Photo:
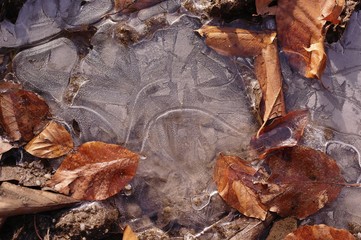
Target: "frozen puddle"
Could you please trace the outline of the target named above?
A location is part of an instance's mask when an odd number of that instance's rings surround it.
[[[215,222],[229,210],[218,196],[214,196],[215,187],[212,180],[214,160],[218,152],[227,151],[236,153],[246,146],[257,128],[244,93],[239,66],[210,50],[193,31],[201,26],[198,20],[190,17],[182,16],[168,27],[155,33],[152,38],[133,45],[125,46],[115,36],[116,24],[104,24],[91,40],[93,48],[83,59],[77,56],[77,46],[69,40],[63,38],[26,50],[18,54],[14,62],[16,76],[26,85],[39,91],[52,102],[54,114],[66,120],[70,126],[76,121],[79,125],[81,141],[100,140],[119,143],[146,156],[140,163],[137,175],[131,184],[132,194],[120,194],[116,199],[126,221],[131,221],[138,229],[153,225],[166,230],[183,226],[198,231]],[[70,79],[76,78],[79,89],[73,93],[74,87],[68,84]]]

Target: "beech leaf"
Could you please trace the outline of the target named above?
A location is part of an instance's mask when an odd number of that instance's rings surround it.
[[[27,91],[20,89],[15,88],[13,83],[10,88],[0,93],[0,122],[1,126],[11,141],[16,141],[20,140],[27,141],[31,140],[34,136],[43,126],[47,117],[50,115],[48,106],[44,100],[33,92]]]
[[[324,37],[325,35],[324,26],[327,20],[335,22],[342,10],[345,1],[327,0],[320,1],[314,0],[279,0],[276,15],[277,30],[279,42],[287,56],[292,67],[296,69],[304,76],[308,78],[320,78],[324,70],[326,61],[326,55],[324,47]]]
[[[250,143],[253,148],[257,150],[260,155],[260,158],[264,158],[268,154],[273,151],[282,148],[295,146],[303,135],[304,129],[308,122],[308,110],[298,110],[289,113],[282,117],[276,119],[269,125],[265,127],[259,132],[259,136],[252,138]]]
[[[263,185],[260,195],[261,202],[268,207],[270,211],[277,212],[281,217],[293,216],[302,219],[316,212],[327,204],[335,200],[340,192],[345,182],[340,173],[340,169],[334,160],[324,153],[307,147],[299,146],[283,149],[271,155],[266,159],[266,163],[271,174],[270,176],[264,176],[264,179],[260,181],[260,185]]]
[[[264,205],[260,201],[256,194],[252,180],[253,176],[257,171],[245,161],[235,156],[225,156],[221,154],[217,159],[214,171],[214,181],[216,182],[219,194],[227,204],[236,209],[245,216],[257,218],[265,221],[267,215],[267,211]]]
[[[139,155],[128,150],[119,145],[103,143],[104,142],[87,142],[80,146],[75,152],[68,155],[51,179],[47,183],[48,186],[59,192],[80,200],[103,200],[117,194],[135,175],[139,159]]]
[[[321,224],[319,225],[307,226],[302,226],[286,236],[283,240],[356,240],[356,239],[351,233],[344,229],[339,229],[327,226],[328,225]]]
[[[31,154],[37,157],[42,158],[56,158],[64,155],[68,153],[73,149],[74,145],[73,141],[69,132],[65,129],[63,125],[62,125],[53,121],[47,125],[41,133],[34,138],[25,146],[25,150]]]
[[[142,9],[152,6],[165,0],[136,0],[138,1],[130,0],[115,0],[114,3],[115,9],[116,11],[120,11],[123,13],[129,13],[141,10]]]
[[[283,116],[286,114],[285,105],[282,87],[282,78],[278,54],[278,50],[276,41],[272,42],[274,43],[268,45],[262,49],[260,54],[255,59],[255,71],[257,79],[259,82],[262,92],[262,100],[261,113],[263,122],[276,117]]]
[[[211,26],[206,25],[196,31],[202,36],[206,38],[205,43],[211,48],[221,55],[231,56],[253,57],[260,54],[263,48],[264,48],[268,45],[272,44],[276,36],[276,33],[271,31],[253,31],[244,29],[227,27],[223,27]]]

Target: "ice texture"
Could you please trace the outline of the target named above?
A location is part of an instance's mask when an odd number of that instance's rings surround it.
[[[80,28],[98,21],[108,12],[112,9],[113,5],[112,0],[88,0],[84,1],[78,0],[27,0],[24,4],[20,11],[15,24],[12,23],[5,19],[4,21],[0,22],[0,48],[4,47],[8,48],[21,46],[25,44],[30,44],[50,37],[65,29],[75,29]]]
[[[168,230],[176,231],[176,226],[185,226],[199,230],[221,218],[229,209],[218,196],[213,196],[215,188],[212,178],[214,161],[219,152],[240,153],[256,131],[257,127],[244,92],[240,66],[230,59],[221,56],[208,48],[203,41],[194,31],[201,26],[198,19],[185,16],[178,16],[176,21],[164,29],[156,32],[151,39],[134,44],[124,45],[115,34],[116,24],[107,23],[100,28],[91,40],[93,47],[84,58],[77,57],[76,45],[68,39],[61,38],[40,46],[28,49],[19,53],[14,60],[14,69],[17,78],[28,87],[40,92],[52,105],[56,115],[64,120],[71,126],[74,119],[79,124],[81,142],[95,140],[120,143],[126,147],[143,155],[137,174],[132,184],[133,194],[129,196],[121,194],[116,201],[124,215],[125,220],[134,222],[144,229],[147,220],[156,226]],[[137,221],[134,221],[134,215],[126,210],[133,204],[139,207]],[[196,207],[195,199],[203,199],[206,203],[200,208]],[[78,89],[71,85],[76,78]]]

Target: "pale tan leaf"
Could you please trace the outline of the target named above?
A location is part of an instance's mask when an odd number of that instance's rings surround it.
[[[138,165],[139,155],[128,150],[119,145],[100,142],[87,142],[80,146],[77,151],[68,155],[57,170],[52,179],[47,182],[48,186],[61,193],[71,196],[76,199],[87,200],[103,200],[116,194],[134,177]]]
[[[123,238],[121,239],[126,240],[138,240],[138,237],[137,236],[133,231],[129,225],[127,225],[123,233]]]
[[[270,44],[272,44],[276,36],[276,32],[254,31],[244,29],[225,27],[208,26],[206,25],[196,31],[201,35],[206,38],[206,44],[217,52],[222,55],[229,56],[234,56],[251,57],[256,56],[260,54],[263,48]]]
[[[64,127],[64,126],[52,120],[45,128],[42,132],[35,137],[25,146],[25,150],[31,154],[37,157],[42,158],[56,158],[64,155],[68,153],[73,149],[74,145],[72,138],[70,134]]]
[[[322,14],[324,20],[329,21],[335,24],[339,23],[339,17],[342,12],[345,5],[345,0],[323,0],[321,4]]]
[[[23,187],[12,184],[5,182],[3,182],[0,187],[0,217],[5,217],[26,214],[32,214],[38,212],[53,210],[69,206],[74,204],[78,202],[78,200],[59,194]]]

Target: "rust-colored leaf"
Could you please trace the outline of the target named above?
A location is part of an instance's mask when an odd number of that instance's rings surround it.
[[[253,176],[256,172],[256,170],[243,160],[235,156],[228,156],[220,155],[216,162],[214,173],[214,179],[217,185],[219,194],[227,204],[236,209],[246,216],[265,220],[267,213],[266,209],[257,196],[252,181]]]
[[[324,26],[327,20],[335,21],[343,7],[343,1],[329,0],[320,1],[316,0],[279,0],[276,14],[277,30],[279,42],[287,56],[291,65],[307,78],[320,78],[324,70],[326,61],[326,56],[324,48],[324,34],[325,36]]]
[[[3,130],[12,141],[19,141],[17,140],[27,141],[31,140],[34,136],[43,126],[47,117],[50,115],[48,106],[45,101],[33,92],[27,91],[21,89],[13,88],[9,88],[9,90],[0,93],[0,123]]]
[[[253,57],[261,54],[262,49],[271,44],[272,44],[276,36],[276,32],[254,31],[244,29],[225,27],[210,26],[206,25],[196,31],[201,35],[206,38],[206,44],[217,52],[222,55],[228,56],[232,56]]]
[[[319,225],[307,226],[302,226],[286,236],[283,240],[356,240],[356,238],[349,232],[344,229],[339,229],[327,226],[323,224]]]
[[[126,240],[138,240],[138,237],[137,236],[133,231],[129,225],[128,224],[125,228],[125,229],[123,233],[123,238],[121,239]]]
[[[303,135],[304,129],[308,122],[308,110],[298,110],[289,113],[283,117],[278,118],[274,120],[271,124],[265,127],[259,132],[259,137],[255,136],[250,143],[253,148],[257,150],[260,155],[260,158],[264,158],[267,154],[273,151],[281,148],[295,146]]]
[[[37,157],[42,158],[56,158],[64,155],[68,153],[73,149],[74,145],[73,141],[70,134],[64,127],[64,126],[56,122],[52,121],[46,127],[40,134],[35,137],[25,146],[25,150],[31,154]]]
[[[259,82],[262,92],[262,103],[260,108],[263,122],[265,122],[276,117],[284,116],[286,114],[285,105],[282,87],[282,78],[278,54],[277,44],[275,40],[273,43],[268,45],[264,47],[259,55],[255,59],[255,71],[257,79]]]
[[[335,24],[339,23],[339,17],[342,12],[345,5],[345,0],[332,0],[334,1],[328,0],[322,0],[321,3],[322,15],[324,20],[331,22]]]
[[[68,155],[57,170],[52,179],[47,182],[48,186],[61,193],[72,196],[73,198],[83,200],[103,200],[117,194],[135,175],[139,159],[139,155],[128,150],[118,145],[99,142],[87,142],[79,147],[76,152]]]
[[[116,0],[114,1],[115,9],[116,11],[120,11],[123,13],[129,13],[141,10],[142,9],[152,6],[165,0],[135,0],[137,1],[131,0]]]
[[[262,15],[275,15],[277,8],[276,6],[270,7],[269,8],[270,3],[274,0],[257,0],[255,1],[257,14]]]
[[[325,154],[319,151],[310,148],[299,146],[283,149],[276,153],[270,155],[266,162],[270,171],[271,175],[260,181],[260,185],[264,185],[260,193],[260,198],[263,204],[267,206],[271,212],[277,212],[281,217],[292,216],[302,219],[316,212],[327,204],[335,200],[340,192],[342,187],[345,182],[335,161]]]

